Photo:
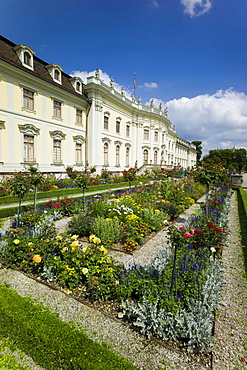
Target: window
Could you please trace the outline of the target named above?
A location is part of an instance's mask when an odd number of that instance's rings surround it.
[[[33,70],[34,62],[34,51],[29,47],[25,45],[19,44],[20,45],[16,45],[13,49],[15,51],[23,66],[28,69]]]
[[[130,151],[129,147],[126,147],[126,167],[129,167],[129,155]]]
[[[144,129],[144,140],[149,140],[149,129]]]
[[[32,61],[31,56],[28,52],[24,52],[24,64],[27,64],[25,65],[31,66],[31,59]]]
[[[157,142],[158,142],[158,131],[155,131],[154,134],[154,141]]]
[[[130,126],[128,123],[126,126],[126,137],[129,137],[130,135]]]
[[[78,143],[76,143],[76,161],[77,165],[79,162],[79,164],[82,163],[82,144]]]
[[[61,119],[61,111],[62,103],[58,101],[54,100],[53,103],[53,115],[56,119],[57,118]]]
[[[164,143],[164,133],[162,133],[162,143]]]
[[[34,92],[26,89],[24,87],[23,92],[23,108],[31,110],[34,110]]]
[[[143,152],[143,164],[148,164],[148,151],[146,148]]]
[[[120,120],[117,119],[116,124],[116,133],[120,133]]]
[[[78,109],[76,109],[76,124],[81,125],[82,125],[82,110]]]
[[[30,135],[24,135],[24,161],[27,162],[33,162],[35,161],[34,156],[34,136]]]
[[[53,142],[53,163],[59,163],[63,162],[61,160],[61,140],[58,140],[54,139]]]
[[[109,128],[109,117],[105,115],[104,118],[104,130],[108,130]]]
[[[120,166],[120,147],[118,144],[116,147],[116,166]]]
[[[57,69],[55,69],[54,72],[54,79],[58,80],[59,82],[60,80],[60,71]]]
[[[157,160],[158,154],[156,149],[154,152],[154,165],[157,165]]]
[[[108,145],[106,142],[104,145],[104,166],[108,166]]]
[[[77,81],[76,84],[76,91],[81,92],[81,83]]]

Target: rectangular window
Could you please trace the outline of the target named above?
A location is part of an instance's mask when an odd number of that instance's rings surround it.
[[[104,130],[108,130],[109,128],[109,117],[108,116],[104,116]]]
[[[31,110],[34,110],[34,92],[26,89],[24,87],[23,92],[23,108]]]
[[[55,163],[59,163],[63,162],[61,160],[61,140],[54,140],[53,143],[53,162]]]
[[[162,143],[164,143],[164,133],[162,133]]]
[[[126,137],[129,137],[130,135],[130,127],[127,123],[126,128]]]
[[[82,144],[78,143],[76,143],[76,163],[82,163]]]
[[[78,109],[76,109],[76,124],[81,125],[82,125],[82,110]]]
[[[155,131],[154,134],[154,141],[157,142],[158,142],[158,131]]]
[[[61,111],[62,103],[58,101],[54,100],[53,103],[53,116],[57,118],[61,118]]]
[[[116,122],[116,133],[120,133],[120,122],[118,119]]]
[[[24,161],[27,162],[33,162],[34,160],[34,136],[28,135],[24,135]]]
[[[148,129],[144,129],[144,140],[149,140],[149,130]]]

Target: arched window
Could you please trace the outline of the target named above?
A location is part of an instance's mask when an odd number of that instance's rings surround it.
[[[129,167],[129,155],[130,151],[129,147],[126,147],[126,167]]]
[[[55,69],[54,74],[54,79],[56,79],[56,80],[60,81],[60,71],[57,69]]]
[[[24,63],[27,65],[31,66],[31,56],[28,52],[24,52]]]
[[[148,164],[148,151],[146,148],[143,152],[143,164]]]
[[[108,166],[109,165],[108,162],[108,152],[109,146],[108,148],[108,143],[104,143],[104,166]]]
[[[116,166],[120,166],[120,147],[118,144],[116,147]]]
[[[158,153],[156,149],[154,152],[154,164],[157,165],[157,161]]]
[[[80,93],[81,89],[81,83],[77,81],[76,84],[76,91],[79,91]]]

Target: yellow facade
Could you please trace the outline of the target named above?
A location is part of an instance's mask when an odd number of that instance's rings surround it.
[[[31,165],[38,167],[40,171],[45,173],[64,174],[67,166],[72,166],[78,170],[84,169],[86,165],[95,166],[97,173],[101,172],[102,168],[106,168],[112,172],[120,172],[127,168],[135,166],[141,168],[166,166],[170,168],[175,166],[192,167],[196,162],[196,152],[195,147],[185,140],[179,139],[175,129],[167,117],[167,112],[150,106],[142,105],[140,100],[126,98],[124,93],[117,92],[112,83],[108,85],[101,80],[98,72],[88,78],[85,85],[79,78],[69,76],[64,73],[59,65],[54,64],[48,65],[36,57],[31,49],[24,45],[15,45],[1,36],[0,39],[0,175],[7,175],[24,169]],[[29,54],[31,61],[29,65],[25,64],[25,53]]]

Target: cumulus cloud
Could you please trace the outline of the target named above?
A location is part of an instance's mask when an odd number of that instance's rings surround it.
[[[158,87],[158,84],[155,82],[145,82],[144,85],[145,88],[148,89],[154,89]]]
[[[212,6],[212,1],[210,0],[181,0],[181,3],[185,8],[184,12],[190,16],[191,17],[195,17],[199,16],[208,12]]]
[[[172,123],[176,125],[178,135],[183,138],[189,141],[198,140],[202,141],[204,155],[211,149],[223,148],[231,148],[235,146],[239,148],[247,148],[247,97],[244,93],[235,91],[231,88],[226,90],[220,90],[211,95],[207,94],[198,96],[191,98],[183,97],[179,99],[174,99],[167,102],[163,102],[159,99],[154,99],[154,105],[157,109],[160,104],[168,107],[168,117]]]
[[[87,83],[87,77],[94,76],[95,76],[95,70],[89,72],[87,71],[73,71],[69,74],[73,77],[80,77],[85,84]],[[128,88],[115,82],[114,83],[114,89],[119,92],[121,92],[121,89],[124,88],[126,97],[130,98],[133,92]],[[105,72],[100,69],[99,68],[100,79],[105,83],[108,85],[110,85],[110,81],[111,77]]]

